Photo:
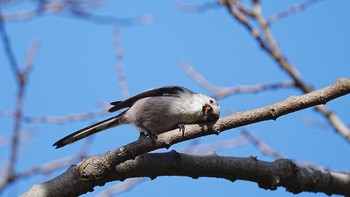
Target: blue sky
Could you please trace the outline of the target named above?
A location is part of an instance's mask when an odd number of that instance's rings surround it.
[[[201,13],[183,12],[177,9],[173,1],[138,1],[137,5],[129,1],[108,1],[93,13],[100,15],[122,17],[133,17],[147,15],[154,17],[154,22],[146,25],[119,26],[119,36],[123,53],[123,63],[130,95],[150,88],[174,84],[184,86],[197,92],[211,94],[201,87],[183,71],[179,65],[180,60],[190,64],[209,81],[220,87],[229,87],[286,81],[291,80],[262,49],[243,27],[229,15],[226,9],[219,7]],[[122,99],[115,66],[116,62],[115,50],[113,42],[116,26],[109,24],[98,24],[74,17],[66,13],[44,15],[27,21],[6,23],[7,29],[17,61],[23,66],[24,58],[30,44],[35,39],[40,43],[26,93],[24,104],[24,114],[28,116],[62,116],[100,110],[100,104]],[[343,0],[323,0],[302,12],[283,19],[272,25],[271,30],[287,59],[298,68],[303,79],[316,89],[332,84],[340,77],[349,77],[350,69],[348,55],[350,48],[350,29],[347,20],[350,16],[348,10],[350,2]],[[332,130],[307,126],[302,120],[309,119],[321,122],[326,120],[312,109],[307,109],[270,121],[249,125],[247,129],[277,151],[298,162],[309,162],[339,171],[350,171],[349,144]],[[148,179],[129,191],[122,194],[123,197],[141,195],[146,192],[151,196],[164,196],[194,195],[208,196],[228,194],[234,196],[239,194],[266,196],[292,196],[281,187],[276,191],[266,191],[258,188],[256,183],[240,181],[233,183],[226,180],[207,178],[192,179],[185,177],[161,177],[151,181]],[[20,171],[66,156],[73,155],[79,151],[84,142],[79,142],[57,150],[50,146],[57,140],[72,132],[109,116],[105,115],[101,117],[64,124],[50,124],[28,123],[23,125],[24,129],[34,130],[35,135],[21,146],[21,154],[15,170]],[[223,116],[232,111],[243,111],[280,101],[291,95],[299,95],[300,91],[293,89],[281,89],[262,93],[236,95],[219,100]],[[138,139],[138,132],[130,126],[123,126],[94,135],[90,155],[100,154]],[[12,111],[15,106],[16,85],[2,47],[0,47],[0,76],[3,81],[0,85],[0,89],[4,96],[0,105],[0,111]],[[61,173],[64,169],[48,176],[41,175],[19,181],[2,193],[6,196],[18,195],[29,189],[33,184],[42,182]],[[243,157],[256,156],[262,160],[273,161],[250,144],[238,148],[218,151],[218,154]],[[347,123],[350,110],[348,95],[326,104]],[[263,1],[263,10],[266,17],[302,1]],[[232,129],[218,136],[213,136],[197,139],[201,143],[214,142],[239,136],[238,129]],[[13,120],[1,116],[0,121],[2,128],[1,136],[9,136],[12,130]],[[96,187],[95,191],[84,196],[92,196],[118,182],[112,182],[103,187]],[[1,146],[0,158],[8,159],[9,148]],[[177,151],[187,146],[190,142],[185,142],[171,147]],[[322,194],[301,193],[297,196],[322,196]],[[209,1],[186,1],[186,3],[202,4]],[[7,9],[14,10],[16,6]],[[5,164],[1,162],[2,169]]]

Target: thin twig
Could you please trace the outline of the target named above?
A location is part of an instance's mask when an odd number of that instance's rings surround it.
[[[31,139],[32,139],[35,134],[35,133],[33,129],[26,129],[26,131],[24,131],[20,132],[19,137],[19,143],[21,143],[21,144],[25,142],[27,142]],[[13,139],[9,136],[3,135],[5,136],[0,136],[0,148],[6,147],[10,145],[11,145],[11,139]]]
[[[296,13],[301,12],[313,5],[321,1],[322,0],[306,0],[305,2],[298,4],[294,5],[290,7],[285,10],[278,12],[268,18],[267,23],[269,26],[273,23],[277,22],[279,20],[295,14]]]
[[[249,132],[248,131],[245,127],[241,127],[240,130],[240,131],[243,135],[244,136],[249,139],[249,141],[259,149],[262,153],[275,159],[287,158],[284,155],[274,150],[264,142],[257,137],[253,135]]]
[[[193,79],[201,86],[205,89],[212,93],[218,92],[220,89],[220,88],[211,83],[205,79],[205,77],[196,71],[195,71],[191,65],[184,61],[182,61],[177,64]]]
[[[88,157],[88,153],[90,149],[91,143],[91,139],[93,138],[87,138],[87,139],[83,145],[79,153],[75,155],[62,158],[55,160],[50,161],[47,163],[27,169],[13,174],[13,180],[12,182],[6,181],[0,183],[0,191],[6,186],[14,181],[20,179],[28,178],[32,177],[36,175],[45,174],[50,174],[56,171],[74,163],[78,162],[87,157]]]
[[[20,73],[20,70],[12,48],[10,39],[8,35],[4,21],[2,17],[0,17],[0,32],[1,37],[5,53],[6,56],[8,61],[16,80],[16,82],[18,82],[17,78],[19,77],[18,73]],[[2,15],[2,8],[0,3],[0,16]]]
[[[283,55],[275,40],[263,15],[260,5],[260,1],[254,0],[253,9],[253,15],[256,21],[259,25],[262,30],[264,37],[260,36],[260,33],[251,26],[246,16],[244,16],[244,13],[238,11],[235,7],[237,3],[236,1],[222,0],[222,4],[226,6],[229,12],[250,32],[260,45],[276,62],[294,81],[294,85],[304,93],[308,93],[314,91],[311,87],[305,83],[303,81],[299,74],[298,70],[291,64],[287,60]],[[333,112],[324,106],[315,106],[314,108],[324,116],[337,132],[342,136],[350,143],[350,130],[344,122]]]
[[[108,107],[104,107],[104,108],[89,112],[77,114],[71,114],[63,116],[49,116],[51,115],[39,116],[35,117],[23,115],[21,121],[28,123],[43,123],[58,124],[62,124],[70,122],[79,121],[81,121],[98,117],[102,116],[108,113],[107,108]],[[15,114],[14,112],[6,111],[0,111],[0,117],[13,118],[15,118]]]
[[[143,178],[134,178],[128,179],[120,183],[106,189],[96,195],[95,197],[108,197],[122,194],[123,192],[128,191],[135,187],[137,185],[146,180],[144,179],[146,178],[141,177]]]
[[[184,3],[179,0],[173,0],[174,3],[177,8],[182,11],[189,12],[204,12],[212,9],[219,8],[220,8],[220,4],[217,2],[207,2],[200,5],[194,4],[192,4]]]
[[[29,20],[46,14],[68,14],[73,17],[89,22],[105,25],[117,25],[121,26],[142,25],[147,25],[152,23],[155,21],[155,17],[151,14],[146,14],[141,16],[131,17],[125,17],[123,18],[111,16],[103,16],[92,13],[92,10],[96,10],[101,4],[101,1],[97,0],[80,1],[64,0],[55,0],[51,1],[41,1],[35,5],[35,8],[31,8],[34,6],[30,6],[30,8],[25,8],[11,12],[7,13],[3,13],[0,17],[3,21],[9,22]]]
[[[17,94],[16,101],[15,116],[12,136],[10,150],[10,155],[7,168],[4,182],[0,184],[0,190],[2,190],[7,184],[12,182],[15,178],[15,167],[17,160],[19,147],[20,133],[22,126],[22,122],[21,122],[23,114],[23,102],[28,79],[33,64],[33,60],[39,45],[37,41],[33,41],[27,53],[25,60],[25,67],[21,70],[12,70],[18,72],[14,74],[17,76],[18,84]]]
[[[209,143],[206,143],[188,146],[178,151],[181,152],[188,153],[192,153],[201,154],[210,152],[215,151],[226,150],[236,148],[247,144],[251,140],[244,136],[239,136],[241,137],[232,138],[218,141]]]
[[[130,95],[128,89],[124,68],[124,62],[123,64],[124,55],[123,50],[121,46],[120,39],[120,33],[118,28],[116,26],[115,30],[114,43],[116,54],[116,67],[118,78],[119,83],[122,95],[124,99],[128,98]]]
[[[179,63],[179,64],[189,76],[205,89],[212,93],[214,98],[219,99],[236,94],[249,93],[256,93],[267,90],[282,88],[289,88],[294,87],[294,82],[290,81],[281,82],[277,83],[265,84],[250,85],[242,86],[237,86],[228,88],[218,87],[215,85],[207,81],[206,78],[195,70],[193,68],[191,65],[183,61]]]

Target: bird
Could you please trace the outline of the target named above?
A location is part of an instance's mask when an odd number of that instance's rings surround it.
[[[166,86],[158,88],[150,89],[135,95],[123,101],[116,101],[111,103],[112,107],[107,111],[111,112],[115,112],[124,108],[128,108],[126,110],[115,116],[79,130],[59,140],[53,144],[57,149],[104,130],[124,124],[132,124],[140,133],[140,137],[147,136],[152,139],[152,143],[157,139],[157,135],[173,129],[178,128],[183,131],[185,130],[184,124],[188,124],[203,123],[217,121],[220,115],[220,107],[217,101],[213,98],[204,94],[194,92],[184,87],[178,86]]]

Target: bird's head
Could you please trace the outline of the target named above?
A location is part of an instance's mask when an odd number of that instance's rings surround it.
[[[211,121],[215,121],[219,119],[220,113],[220,107],[216,100],[215,99],[210,97],[206,95],[200,94],[200,97],[202,97],[202,108],[203,118],[202,120],[207,122]]]

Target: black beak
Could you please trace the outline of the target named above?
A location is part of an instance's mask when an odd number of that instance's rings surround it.
[[[205,104],[202,109],[203,112],[206,116],[208,113],[208,112],[212,111],[212,107],[207,104]]]

